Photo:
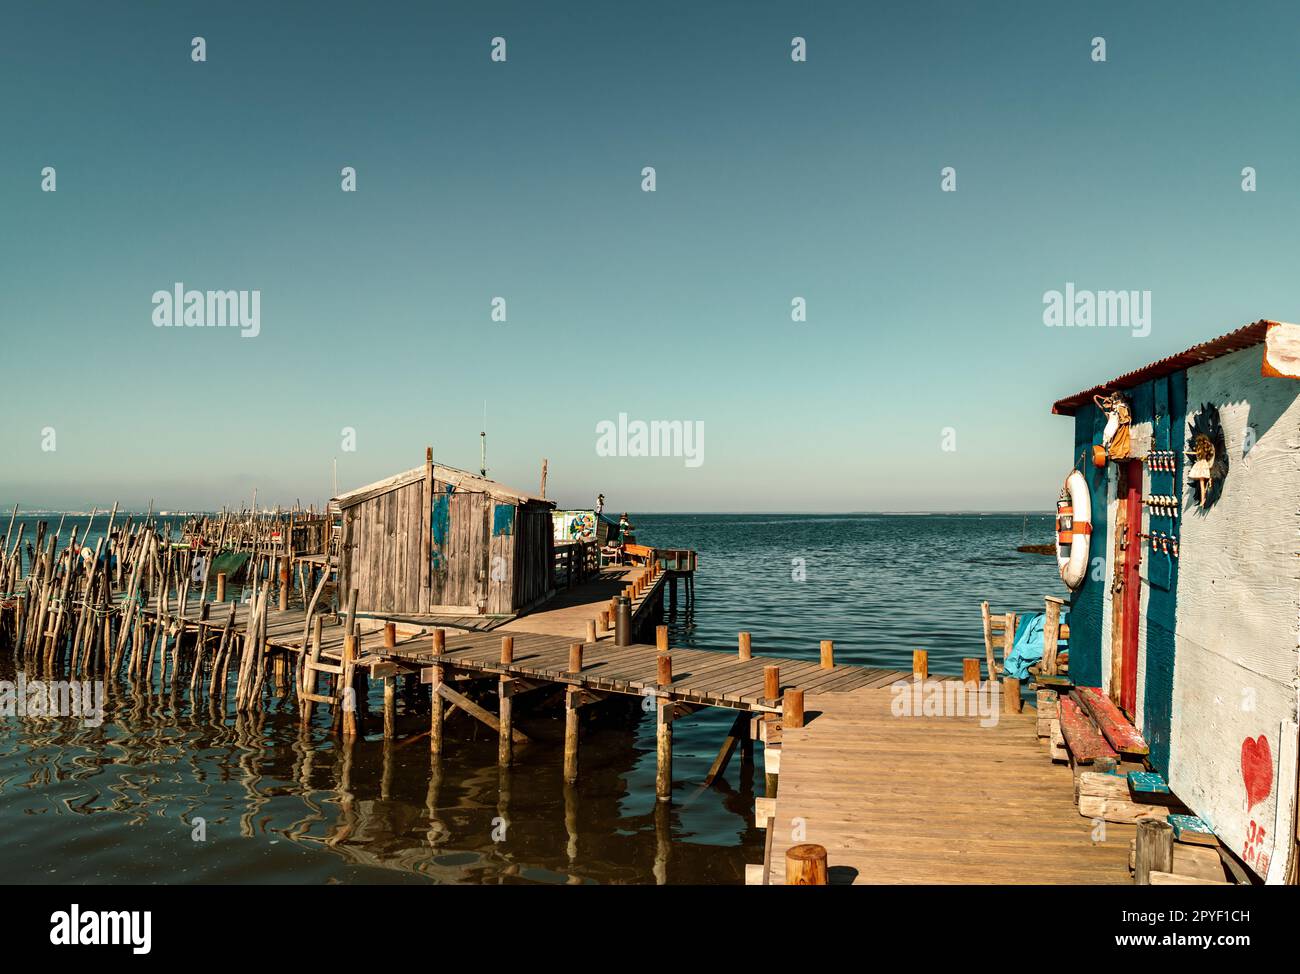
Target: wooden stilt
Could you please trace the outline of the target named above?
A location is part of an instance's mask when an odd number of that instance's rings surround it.
[[[389,740],[395,739],[396,734],[395,728],[396,708],[396,676],[388,675],[383,678],[384,696],[384,739]]]
[[[673,732],[672,727],[675,705],[672,701],[661,700],[657,701],[657,742],[656,797],[658,801],[667,802],[671,801]]]
[[[578,703],[579,689],[570,686],[566,692],[565,711],[564,759],[563,776],[565,782],[571,784],[576,782],[578,777],[578,757],[580,717]]]
[[[498,718],[498,735],[499,739],[498,762],[500,767],[507,767],[511,765],[513,756],[512,727],[512,702],[509,693],[509,677],[499,677],[498,686],[499,705]],[[506,636],[503,642],[503,657],[505,654],[505,641],[511,638]]]
[[[437,663],[445,651],[445,629],[435,629],[432,638],[432,652],[436,662],[432,668],[430,746],[431,754],[441,754],[443,743],[444,702],[440,691],[445,675],[444,667]]]

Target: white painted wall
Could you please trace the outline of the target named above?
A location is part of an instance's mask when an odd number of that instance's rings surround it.
[[[1257,345],[1188,370],[1188,415],[1209,401],[1219,408],[1227,441],[1230,467],[1219,501],[1206,512],[1185,509],[1179,520],[1180,547],[1169,783],[1176,794],[1212,825],[1219,837],[1260,874],[1282,875],[1295,831],[1295,767],[1297,705],[1300,617],[1300,381],[1260,376],[1262,347]],[[1248,801],[1244,759],[1262,752],[1261,738],[1268,741],[1267,771],[1251,777],[1256,786],[1255,802]],[[1253,427],[1257,442],[1243,458],[1246,429]],[[1179,431],[1185,446],[1186,426]]]

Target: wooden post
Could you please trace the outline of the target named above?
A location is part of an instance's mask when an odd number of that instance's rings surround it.
[[[388,649],[395,648],[396,642],[396,625],[390,622],[385,624],[384,631],[384,648]]]
[[[918,649],[913,651],[913,675],[914,679],[925,681],[928,677],[928,651]]]
[[[586,623],[586,642],[593,643],[597,641],[597,626],[595,620],[588,620]]]
[[[582,671],[583,644],[579,642],[574,642],[570,644],[569,655],[568,672],[574,673],[578,673]]]
[[[790,728],[799,728],[804,726],[804,690],[792,688],[786,691],[783,697],[783,727]]]
[[[396,678],[394,675],[384,676],[384,739],[389,740],[395,739]]]
[[[662,686],[670,686],[673,680],[672,673],[672,659],[671,654],[662,652],[656,656],[657,670],[657,685]]]
[[[749,660],[752,658],[751,635],[749,631],[741,631],[738,635],[738,656],[740,660]]]
[[[671,801],[672,755],[672,727],[675,705],[672,701],[659,700],[657,706],[657,750],[656,795],[657,801]]]
[[[287,611],[288,605],[289,582],[290,578],[289,556],[285,555],[280,558],[279,581],[278,605],[279,611]]]
[[[823,846],[814,844],[801,844],[790,847],[786,853],[786,870],[785,879],[786,885],[828,885],[827,851]]]
[[[963,681],[968,688],[973,687],[978,687],[980,682],[980,677],[981,661],[977,658],[963,658]]]
[[[661,653],[665,653],[669,651],[668,628],[666,625],[658,625],[656,628],[656,648]]]
[[[512,724],[512,702],[509,693],[509,677],[501,676],[498,685],[499,707],[499,735],[498,762],[500,767],[509,767],[512,762],[513,731]],[[505,655],[505,648],[503,639],[503,655]]]
[[[779,666],[775,665],[766,665],[764,668],[764,696],[768,702],[773,703],[781,697],[780,688]]]
[[[342,660],[342,667],[340,694],[343,709],[342,730],[344,738],[355,738],[357,734],[357,705],[353,688],[354,661],[356,654],[356,636],[349,634],[344,637]]]
[[[509,636],[503,636],[501,642],[501,648],[500,661],[502,665],[507,665],[513,663],[513,637]]]
[[[444,708],[443,699],[439,691],[444,678],[444,669],[438,662],[445,649],[445,629],[435,629],[432,638],[432,651],[435,661],[432,669],[431,692],[431,716],[430,739],[431,753],[438,754],[442,751]]]
[[[227,576],[225,572],[221,572],[217,574],[216,589],[216,601],[220,603],[224,603],[226,599],[226,582]]]
[[[820,665],[822,669],[834,669],[834,645],[832,640],[822,640],[820,643]]]
[[[579,689],[570,686],[566,691],[565,708],[565,723],[563,777],[565,782],[571,784],[577,781],[578,771],[579,721],[578,699]],[[575,644],[580,660],[581,644]],[[571,670],[573,648],[571,646]]]
[[[1011,677],[1004,677],[1002,681],[1003,701],[1003,713],[1018,714],[1022,711],[1021,688],[1021,680]]]
[[[1135,865],[1134,882],[1139,885],[1150,885],[1150,873],[1154,871],[1165,872],[1173,872],[1173,829],[1165,820],[1149,817],[1138,818],[1135,854]]]
[[[610,611],[606,610],[600,610],[598,617],[599,631],[605,633],[609,631],[611,615]]]

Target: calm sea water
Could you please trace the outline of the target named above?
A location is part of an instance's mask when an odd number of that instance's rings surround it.
[[[303,739],[292,707],[275,705],[253,720],[212,713],[205,699],[192,708],[186,694],[134,694],[122,685],[111,694],[107,721],[95,729],[70,719],[0,718],[0,829],[6,837],[3,880],[34,883],[339,882],[740,883],[744,864],[762,859],[762,833],[752,826],[753,799],[764,781],[733,758],[723,788],[698,789],[731,720],[725,713],[702,712],[675,725],[674,806],[656,812],[654,719],[632,706],[598,716],[582,729],[582,779],[573,789],[562,786],[562,713],[547,707],[516,718],[533,743],[517,751],[515,768],[504,774],[497,769],[495,736],[464,717],[447,722],[447,754],[435,765],[422,736],[387,746],[373,734],[351,748],[336,747],[321,715]],[[695,612],[672,620],[673,645],[733,649],[739,629],[752,632],[755,652],[816,659],[820,639],[834,639],[838,661],[908,669],[913,648],[927,648],[932,672],[958,672],[963,656],[983,656],[979,603],[986,598],[1000,611],[1042,608],[1042,595],[1061,589],[1052,558],[1015,552],[1016,545],[1051,540],[1051,517],[1014,515],[633,515],[641,542],[695,548],[700,553]],[[404,738],[428,727],[421,703],[398,722]],[[13,659],[0,656],[0,679],[15,679]]]

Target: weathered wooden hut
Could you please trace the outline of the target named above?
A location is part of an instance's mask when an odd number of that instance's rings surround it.
[[[1259,876],[1275,882],[1295,873],[1297,829],[1297,689],[1300,685],[1300,382],[1300,326],[1260,321],[1054,403],[1053,412],[1075,417],[1071,458],[1088,486],[1071,500],[1076,519],[1073,544],[1087,544],[1087,569],[1071,596],[1069,675],[1076,685],[1102,687],[1139,729],[1150,748],[1149,762],[1171,788]],[[1077,531],[1080,508],[1091,515],[1090,533]]]
[[[542,601],[555,591],[551,511],[554,502],[531,496],[475,474],[433,462],[430,457],[424,465],[336,497],[343,519],[339,569],[341,592],[358,591],[358,611],[395,617],[417,617],[518,614]]]

